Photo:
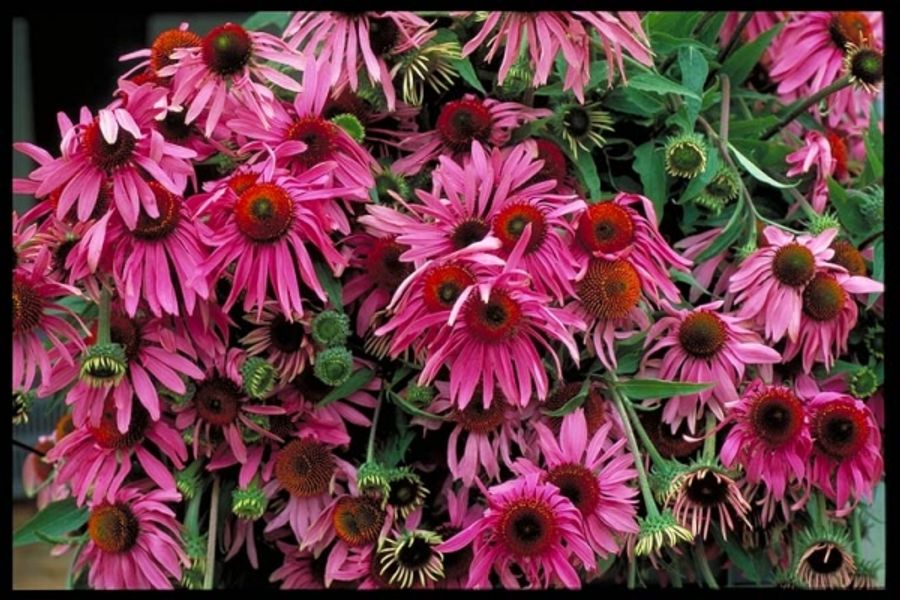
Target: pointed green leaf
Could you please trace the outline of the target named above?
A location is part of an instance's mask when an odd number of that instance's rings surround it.
[[[687,383],[655,379],[634,379],[627,381],[620,381],[615,384],[620,391],[631,400],[656,399],[701,392],[713,386],[714,382],[704,383]]]
[[[341,311],[343,307],[342,292],[342,288],[338,279],[336,279],[330,269],[324,264],[316,260],[314,266],[319,282],[325,291],[328,298],[334,308]]]
[[[667,181],[663,154],[655,145],[653,141],[649,141],[634,150],[635,161],[632,168],[639,174],[643,190],[643,194],[653,202],[657,215],[658,222],[662,220],[664,208],[667,198]]]
[[[452,60],[452,63],[462,79],[472,87],[483,94],[487,93],[479,79],[475,70],[469,58],[464,58],[460,59]]]
[[[627,85],[632,88],[663,95],[666,94],[674,94],[685,97],[700,100],[700,95],[683,86],[655,73],[647,71],[640,73],[629,79]]]
[[[787,184],[776,181],[765,173],[748,158],[729,143],[729,147],[742,167],[752,176],[756,179],[773,187],[781,189],[795,188],[798,182]]]
[[[709,67],[707,60],[700,51],[693,47],[683,47],[678,50],[678,62],[681,72],[682,84],[700,96],[702,95],[704,84],[708,75]],[[691,98],[686,98],[684,103],[686,107],[691,130],[692,130],[700,110],[701,101],[699,97],[697,99]]]
[[[755,40],[740,47],[731,54],[722,65],[721,72],[730,78],[732,87],[736,87],[742,84],[752,71],[766,49],[770,47],[772,38],[780,31],[785,23],[781,22],[758,36]]]
[[[18,547],[39,542],[41,538],[39,533],[46,537],[58,538],[83,526],[88,520],[89,512],[86,507],[78,508],[73,497],[50,503],[13,534],[13,547]]]
[[[333,389],[317,403],[317,407],[322,407],[327,405],[336,400],[345,398],[362,388],[374,378],[374,372],[366,368],[354,371],[344,383]]]

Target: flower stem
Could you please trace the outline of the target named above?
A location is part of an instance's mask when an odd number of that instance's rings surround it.
[[[647,512],[650,517],[659,517],[659,511],[654,500],[653,496],[644,467],[641,453],[639,448],[625,408],[624,408],[622,398],[617,388],[613,384],[610,388],[616,407],[622,419],[628,443],[629,449],[632,453],[634,457],[634,463],[638,474],[639,484],[644,500]]]
[[[374,412],[367,446],[366,462],[371,462],[374,457],[374,449],[377,427],[380,414],[385,399],[384,395],[384,391],[383,389],[379,395],[379,399]]]
[[[715,415],[710,411],[706,416],[706,420],[705,437],[703,451],[703,459],[712,460],[715,455],[715,446],[716,438],[715,434],[716,422]]]
[[[827,511],[826,500],[823,492],[817,490],[814,493],[816,504],[816,520],[817,524],[824,525],[827,520]]]
[[[627,589],[634,589],[636,585],[636,567],[637,561],[636,557],[628,562],[627,585]]]
[[[665,460],[658,451],[644,428],[633,405],[629,402],[623,403],[632,421],[632,425],[640,440],[655,466],[660,466],[665,463]]]
[[[203,589],[213,589],[215,564],[215,554],[218,520],[218,510],[220,486],[220,480],[218,475],[214,475],[210,509],[206,562]]]
[[[768,140],[810,107],[828,96],[845,88],[851,84],[851,75],[848,74],[803,100],[801,100],[775,124],[764,132],[760,139],[763,141]]]
[[[697,564],[700,572],[707,586],[712,589],[720,589],[711,570],[706,555],[705,547],[702,539],[698,538],[694,551]]]
[[[105,344],[111,342],[110,333],[110,293],[105,287],[101,289],[99,306],[97,344]]]
[[[851,521],[853,544],[853,550],[858,560],[862,558],[861,545],[862,545],[861,524],[859,513],[859,508],[857,507],[852,514]]]

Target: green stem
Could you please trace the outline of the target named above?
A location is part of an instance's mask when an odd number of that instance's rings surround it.
[[[634,589],[636,585],[636,566],[637,562],[636,558],[628,562],[627,585],[627,589]]]
[[[740,36],[752,17],[754,13],[753,11],[748,11],[744,13],[727,45],[722,49],[717,57],[717,62],[721,64],[735,48],[740,40]]]
[[[712,589],[720,589],[711,570],[706,556],[705,547],[702,539],[698,539],[694,551],[697,564],[700,572],[707,586]]]
[[[832,94],[837,92],[845,88],[851,84],[851,75],[847,74],[821,90],[804,100],[798,101],[794,108],[788,111],[778,122],[763,133],[760,139],[763,141],[768,140],[810,107]]]
[[[675,554],[671,549],[668,549],[669,557],[671,561],[672,568],[667,570],[671,578],[673,587],[677,589],[682,588],[683,582],[681,575],[678,569],[679,565],[679,555]]]
[[[706,426],[705,430],[706,436],[704,441],[703,454],[703,458],[707,460],[712,460],[715,456],[715,446],[716,438],[715,433],[716,422],[715,415],[709,412],[706,417]]]
[[[210,509],[206,563],[204,579],[203,589],[213,589],[215,565],[215,555],[218,521],[218,510],[220,487],[220,480],[218,475],[214,475]]]
[[[721,106],[720,125],[719,134],[723,146],[727,147],[728,143],[728,135],[730,116],[730,78],[725,74],[720,75],[722,105]]]
[[[826,500],[824,494],[820,491],[814,492],[816,501],[817,513],[817,518],[818,524],[824,525],[827,521],[827,511]]]
[[[862,544],[861,523],[859,515],[859,508],[857,507],[852,514],[851,518],[851,522],[853,541],[853,550],[858,560],[862,558],[861,548]]]
[[[657,466],[662,466],[666,461],[658,451],[643,426],[632,403],[623,403],[629,416],[632,420],[632,425],[645,449],[650,456],[653,463]]]
[[[643,459],[632,428],[626,410],[623,405],[623,400],[618,390],[613,384],[610,388],[616,408],[619,412],[625,431],[629,448],[634,457],[634,462],[638,475],[639,484],[644,500],[646,506],[647,512],[650,517],[658,518],[660,514],[654,499],[643,464]]]
[[[378,403],[376,406],[372,421],[367,447],[366,462],[371,462],[374,457],[374,449],[378,422],[383,404],[385,400],[383,390],[379,395]]]
[[[100,296],[98,322],[97,344],[103,344],[110,343],[111,339],[110,334],[110,294],[104,286],[101,290]]]

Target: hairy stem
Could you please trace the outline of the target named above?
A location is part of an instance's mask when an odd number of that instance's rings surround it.
[[[760,139],[764,141],[769,139],[790,123],[809,108],[828,96],[841,90],[850,85],[851,81],[851,75],[847,74],[821,90],[804,100],[798,101],[794,108],[790,109],[778,122],[764,132]]]
[[[644,468],[643,461],[627,412],[623,405],[623,399],[618,390],[614,385],[610,387],[615,405],[620,415],[625,431],[629,448],[634,457],[634,462],[635,468],[638,474],[639,484],[648,515],[652,517],[658,517],[660,513],[652,494],[646,472]]]
[[[374,457],[374,449],[378,422],[383,404],[385,400],[383,389],[379,396],[379,397],[372,420],[371,428],[369,434],[366,456],[366,462],[371,462]]]
[[[633,427],[642,444],[649,455],[653,463],[658,466],[662,465],[666,460],[658,451],[641,423],[636,410],[630,402],[624,403],[624,405],[632,422]]]
[[[98,344],[105,344],[111,342],[110,333],[110,295],[107,289],[103,287],[100,294],[97,341]]]
[[[203,589],[213,589],[215,565],[215,555],[218,521],[218,510],[220,487],[220,480],[218,476],[214,474],[210,508],[206,562]]]
[[[711,460],[715,457],[715,449],[716,437],[715,433],[716,423],[715,415],[710,411],[706,416],[706,420],[705,437],[703,449],[703,455],[704,459]]]
[[[719,589],[719,587],[712,572],[706,556],[705,546],[702,539],[698,538],[694,551],[696,560],[700,573],[708,587],[712,589]]]

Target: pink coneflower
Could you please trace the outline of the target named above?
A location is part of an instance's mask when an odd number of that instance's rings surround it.
[[[820,272],[804,287],[802,298],[802,311],[798,336],[794,339],[789,339],[784,349],[784,360],[788,361],[801,354],[804,373],[809,373],[815,362],[822,362],[827,370],[831,369],[836,356],[846,353],[849,334],[857,323],[858,311],[857,304],[851,294],[879,293],[884,291],[884,284],[863,276],[853,276],[839,272],[832,273]]]
[[[409,11],[363,12],[353,13],[310,11],[298,11],[284,30],[284,37],[292,48],[299,48],[305,55],[315,53],[327,63],[330,77],[329,85],[335,85],[341,75],[346,75],[351,89],[355,91],[359,88],[358,68],[364,64],[370,83],[380,84],[386,98],[389,111],[393,111],[396,103],[396,95],[385,57],[398,55],[423,45],[435,35],[435,31],[429,31],[431,24]]]
[[[432,343],[431,350],[419,378],[419,385],[428,385],[446,365],[449,371],[449,397],[460,410],[464,410],[472,398],[477,384],[482,384],[484,408],[490,408],[495,385],[512,405],[527,406],[535,390],[539,400],[544,400],[549,392],[546,369],[537,352],[538,347],[546,349],[561,378],[561,367],[558,356],[549,343],[548,338],[562,342],[577,365],[580,357],[570,329],[583,330],[584,322],[567,310],[550,306],[548,297],[536,294],[522,280],[516,260],[528,242],[531,226],[528,225],[504,270],[493,278],[466,289],[455,302],[448,325],[442,328]]]
[[[809,477],[811,482],[824,491],[836,504],[840,516],[853,510],[846,505],[851,498],[855,503],[864,498],[871,504],[873,491],[883,472],[880,431],[869,408],[861,401],[845,394],[829,392],[821,392],[811,399],[807,406],[812,437],[814,442]]]
[[[835,251],[829,247],[837,234],[837,229],[828,229],[816,236],[804,235],[795,236],[772,226],[767,226],[763,231],[762,236],[767,245],[760,248],[741,263],[729,281],[729,292],[737,294],[734,303],[739,306],[737,316],[743,320],[750,320],[763,331],[767,340],[773,343],[778,342],[787,334],[791,340],[797,340],[802,313],[802,291],[819,270],[841,270],[838,266],[829,262]]]
[[[30,271],[14,268],[12,279],[12,330],[13,334],[12,357],[12,386],[14,390],[30,391],[39,370],[42,387],[49,386],[53,373],[50,353],[44,345],[45,337],[57,351],[58,358],[71,366],[76,365],[71,351],[84,349],[84,344],[78,331],[65,318],[72,317],[84,330],[84,326],[73,312],[56,301],[60,298],[82,295],[78,289],[45,277],[52,257],[46,249],[39,252]]]
[[[806,472],[806,463],[812,449],[809,424],[804,409],[804,404],[790,389],[780,386],[767,386],[756,379],[748,386],[740,400],[730,406],[730,414],[736,423],[728,434],[720,452],[721,461],[727,468],[739,464],[743,466],[748,482],[752,485],[763,482],[775,500],[781,500],[791,482],[803,482]]]
[[[39,511],[44,509],[51,502],[55,502],[69,497],[71,493],[68,486],[58,481],[53,472],[54,466],[43,456],[33,452],[29,452],[22,465],[22,482],[24,491],[28,497],[36,496],[36,506]],[[46,454],[53,448],[58,438],[55,431],[49,435],[40,435],[34,447],[38,452]],[[71,418],[67,420],[71,425]]]
[[[753,527],[746,516],[752,508],[742,494],[734,473],[727,472],[714,460],[701,459],[689,467],[672,482],[666,503],[672,505],[672,512],[679,523],[691,531],[693,535],[708,540],[710,524],[718,516],[718,525],[724,540],[737,523],[742,523],[748,527]]]
[[[309,319],[302,317],[296,313],[287,318],[278,310],[275,302],[267,301],[261,315],[248,314],[243,318],[253,326],[252,330],[239,341],[247,348],[248,356],[262,355],[276,368],[280,381],[290,381],[302,372],[313,360],[315,349],[309,328]]]
[[[221,225],[214,230],[198,222],[201,239],[215,250],[209,255],[197,277],[212,277],[215,281],[230,265],[235,264],[232,288],[222,306],[227,311],[235,304],[241,291],[246,291],[242,309],[248,313],[255,307],[260,318],[271,288],[283,315],[290,320],[295,313],[302,315],[304,311],[300,289],[300,281],[323,301],[327,298],[316,274],[306,243],[311,243],[322,255],[331,269],[336,271],[346,265],[346,259],[337,251],[327,233],[330,228],[319,203],[351,191],[345,188],[333,188],[321,180],[336,168],[335,162],[322,163],[295,177],[274,174],[274,161],[270,159],[257,180],[240,194],[225,195],[213,208],[224,211],[226,216],[220,218]]]
[[[577,243],[573,244],[572,252],[585,270],[593,257],[608,260],[627,259],[646,285],[649,292],[648,297],[655,303],[659,303],[659,291],[672,302],[680,302],[680,294],[668,273],[670,268],[688,272],[691,262],[676,254],[659,233],[656,214],[651,201],[645,197],[637,194],[620,193],[610,200],[589,205],[578,218],[576,237]],[[631,206],[638,203],[643,209],[643,215]]]
[[[738,399],[736,387],[743,379],[747,365],[755,365],[766,379],[771,377],[771,364],[780,362],[781,356],[777,351],[763,344],[759,336],[743,326],[741,318],[719,312],[722,300],[702,305],[692,310],[678,310],[663,300],[663,308],[669,314],[655,323],[648,331],[644,346],[646,349],[642,363],[646,365],[648,357],[663,349],[667,349],[660,362],[659,375],[660,379],[702,383],[714,383],[713,387],[697,393],[675,396],[667,401],[662,413],[663,421],[670,423],[673,433],[684,419],[691,434],[695,431],[696,422],[702,417],[707,408],[721,421],[725,418],[723,406]]]
[[[576,589],[581,587],[580,578],[570,561],[573,554],[584,564],[586,571],[595,570],[595,556],[584,535],[581,523],[581,512],[552,484],[543,482],[540,474],[532,473],[485,490],[488,506],[481,518],[436,548],[441,552],[453,552],[471,544],[474,555],[466,587],[480,589],[488,586],[491,572],[497,573],[503,586],[510,589],[520,589],[520,584],[512,569],[513,565],[524,575],[530,586],[545,588],[558,581],[568,588]]]
[[[447,513],[447,520],[436,528],[436,532],[442,536],[444,540],[448,540],[479,519],[482,511],[478,506],[470,504],[469,497],[470,487],[462,486],[455,492],[450,488],[446,488],[439,496],[446,499]],[[471,546],[465,546],[456,551],[443,551],[444,579],[438,583],[438,587],[453,589],[465,589],[471,563],[474,557]]]
[[[270,147],[281,163],[289,166],[292,172],[299,173],[326,161],[334,161],[336,165],[333,175],[342,186],[370,188],[375,184],[370,171],[375,159],[342,128],[324,117],[324,111],[331,87],[321,65],[310,56],[306,57],[303,79],[303,90],[295,95],[292,103],[273,102],[270,107],[271,115],[267,123],[260,123],[249,109],[234,111],[234,118],[228,119],[228,127],[252,141],[240,151]],[[364,192],[350,195],[364,201],[369,197]]]
[[[175,63],[171,55],[177,49],[197,47],[203,45],[203,38],[191,31],[187,22],[182,22],[178,28],[165,30],[156,36],[150,47],[129,53],[120,57],[119,62],[137,59],[143,59],[121,76],[121,79],[130,79],[136,71],[143,70],[153,76],[154,83],[161,83],[168,82],[168,79],[159,75],[160,70]]]
[[[148,477],[166,492],[176,492],[175,480],[170,469],[145,447],[145,440],[151,442],[160,450],[161,454],[171,460],[175,468],[183,470],[188,451],[179,433],[164,419],[151,421],[146,410],[139,405],[132,410],[131,419],[125,432],[119,431],[113,396],[106,398],[103,414],[99,426],[84,425],[61,439],[47,455],[47,460],[61,463],[57,476],[58,482],[70,484],[80,506],[89,493],[94,503],[105,498],[112,503],[120,487],[132,470],[132,459],[136,458]]]
[[[96,589],[172,589],[181,580],[182,568],[189,566],[190,561],[181,544],[181,526],[167,503],[178,502],[181,498],[180,494],[137,484],[121,488],[111,502],[103,498],[92,503],[87,526],[89,539],[72,566],[76,573],[87,565],[89,569],[89,585]]]
[[[61,146],[62,156],[38,167],[29,177],[40,182],[33,194],[39,198],[60,189],[56,215],[62,219],[77,201],[77,218],[82,221],[87,220],[95,209],[103,184],[108,177],[112,183],[112,198],[116,209],[130,229],[136,228],[140,206],[152,218],[160,217],[155,196],[145,177],[156,181],[172,194],[181,195],[193,170],[188,160],[196,156],[194,151],[167,142],[151,125],[158,110],[155,105],[166,96],[166,89],[145,85],[134,89],[124,104],[118,99],[107,108],[99,110],[96,118],[85,108],[81,109],[79,125],[75,125],[61,112],[58,117],[62,138]]]
[[[202,38],[198,46],[177,48],[168,56],[172,62],[157,71],[159,77],[173,77],[171,104],[184,105],[189,102],[184,122],[189,125],[207,109],[205,120],[205,135],[210,138],[221,117],[229,95],[251,110],[263,125],[267,125],[271,116],[275,97],[268,84],[293,92],[300,92],[302,88],[298,82],[282,72],[263,63],[268,62],[303,70],[302,56],[288,48],[279,38],[268,33],[257,31],[248,31],[232,22],[214,28]]]
[[[116,423],[121,434],[129,430],[135,397],[149,414],[151,421],[160,420],[161,410],[158,385],[176,394],[184,394],[187,390],[183,376],[201,380],[205,374],[184,353],[183,347],[177,348],[173,339],[184,335],[183,331],[172,331],[168,321],[156,318],[130,318],[115,309],[110,314],[110,342],[121,346],[125,364],[117,365],[122,375],[88,373],[82,366],[81,378],[66,396],[66,403],[73,406],[73,418],[78,428],[87,423],[98,428],[108,408],[107,399],[111,397],[115,402]],[[62,381],[73,381],[78,375],[78,367],[59,371],[55,377]],[[116,363],[123,357],[116,357]]]
[[[316,557],[309,550],[299,550],[296,544],[289,544],[285,542],[279,541],[275,543],[284,556],[284,561],[282,565],[273,571],[269,579],[270,582],[280,582],[280,589],[297,590],[322,589],[326,588],[324,577],[325,556]]]
[[[544,458],[544,470],[525,458],[518,460],[514,470],[521,475],[539,473],[545,482],[555,485],[559,490],[580,511],[583,521],[585,538],[595,553],[601,558],[619,552],[624,535],[639,533],[639,528],[636,519],[636,497],[639,491],[634,483],[638,473],[632,468],[633,456],[622,451],[626,441],[624,436],[613,442],[608,438],[614,424],[610,420],[590,436],[584,408],[579,408],[564,417],[558,439],[547,426],[539,422],[534,425],[541,453]]]
[[[280,491],[287,491],[288,499],[267,525],[266,532],[272,531],[288,523],[300,543],[306,540],[311,526],[320,516],[332,500],[334,493],[343,489],[345,484],[338,484],[339,479],[344,482],[355,477],[355,469],[348,463],[334,454],[331,447],[312,436],[292,439],[283,446],[274,457],[274,477],[264,488],[268,494],[273,495]]]
[[[824,134],[815,131],[811,131],[806,134],[803,147],[788,155],[785,160],[791,167],[785,174],[790,177],[800,174],[808,173],[814,165],[816,169],[816,175],[811,190],[811,205],[816,212],[823,213],[828,198],[827,179],[834,174],[840,179],[845,179],[847,175],[847,151],[846,146],[842,139],[836,132],[830,131]]]
[[[459,162],[469,151],[473,142],[485,143],[499,148],[508,142],[514,129],[524,124],[553,114],[549,109],[536,109],[514,102],[502,102],[489,98],[482,100],[471,94],[466,94],[461,99],[448,102],[442,106],[433,131],[410,135],[399,147],[404,150],[412,150],[411,154],[394,162],[392,169],[397,173],[416,174],[430,162],[446,155]]]

